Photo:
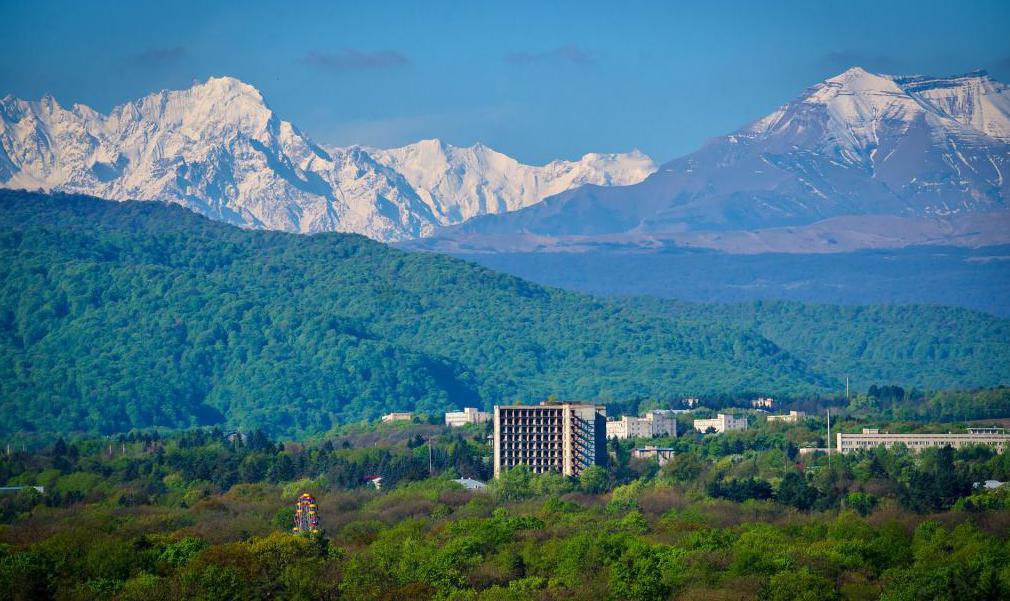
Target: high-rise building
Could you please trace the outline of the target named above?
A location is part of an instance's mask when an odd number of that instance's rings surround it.
[[[570,476],[577,476],[588,466],[606,463],[606,407],[589,404],[563,403],[542,403],[538,405],[494,406],[494,474],[497,479],[502,471],[524,463],[535,473],[555,472]]]
[[[606,424],[606,434],[608,438],[649,438],[657,436],[676,436],[676,421],[675,412],[668,410],[650,410],[643,417],[625,416],[618,420],[608,420]]]

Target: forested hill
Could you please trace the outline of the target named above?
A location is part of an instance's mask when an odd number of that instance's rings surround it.
[[[445,408],[556,396],[607,401],[641,397],[673,398],[687,394],[803,394],[837,390],[840,376],[826,353],[849,353],[851,348],[803,344],[803,336],[782,336],[791,344],[789,352],[722,308],[695,306],[656,309],[635,301],[613,302],[539,286],[443,256],[405,253],[354,235],[327,234],[308,237],[238,229],[205,220],[181,208],[154,203],[110,203],[89,198],[2,191],[0,198],[0,434],[87,431],[107,433],[154,425],[169,427],[216,423],[294,435],[327,430],[334,422],[371,418],[390,410],[438,411]],[[868,331],[874,349],[885,349],[889,358],[901,356],[911,336],[930,350],[907,354],[904,372],[917,377],[901,384],[945,386],[989,385],[1008,381],[1008,323],[979,313],[959,312],[957,320],[971,322],[972,339],[938,335],[928,329],[938,309],[919,307]],[[831,314],[797,312],[801,332],[854,326],[825,320]]]
[[[900,383],[933,389],[995,385],[1010,383],[1010,321],[959,307],[912,305],[884,305],[868,306],[805,304],[796,302],[772,301],[726,304],[702,304],[642,297],[625,301],[629,306],[686,323],[718,322],[727,326],[752,330],[767,338],[782,349],[801,358],[815,371],[848,377],[856,390],[864,390],[874,383]]]

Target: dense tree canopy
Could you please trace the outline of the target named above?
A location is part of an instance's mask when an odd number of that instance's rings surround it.
[[[752,431],[703,436],[699,432],[660,443],[676,447],[678,461],[659,468],[655,461],[625,458],[640,440],[613,441],[609,466],[587,469],[580,478],[533,473],[523,465],[507,471],[484,492],[463,491],[454,477],[489,478],[488,449],[483,427],[450,428],[428,424],[349,425],[316,444],[279,444],[260,432],[230,435],[215,429],[62,440],[34,452],[0,453],[0,484],[46,486],[0,496],[0,600],[86,599],[90,600],[259,599],[615,600],[722,599],[746,600],[1003,599],[1010,595],[1009,486],[989,491],[970,484],[987,478],[1010,479],[1010,455],[996,455],[990,448],[932,449],[917,454],[903,448],[789,458],[791,441],[809,445],[824,427],[811,421],[793,425],[757,423]],[[322,530],[318,536],[291,535],[294,501],[304,491],[316,497]],[[371,473],[384,476],[381,491],[366,482]],[[427,449],[413,444],[419,435],[432,447],[430,470]],[[921,424],[923,428],[951,428],[956,424]],[[847,416],[839,424],[854,427]]]
[[[851,331],[851,323],[875,324],[862,333],[867,351],[858,362],[886,366],[901,361],[903,373],[939,374],[947,385],[997,383],[1008,376],[1008,323],[979,314],[921,307],[892,312],[868,308],[855,317],[810,309],[792,309],[776,322],[793,324],[773,342],[762,333],[767,327],[715,307],[662,305],[660,309],[629,301],[605,301],[535,285],[440,255],[404,253],[355,235],[302,236],[242,230],[205,220],[178,207],[151,203],[110,203],[84,198],[0,191],[0,435],[80,431],[109,434],[149,426],[180,427],[215,424],[289,434],[322,432],[341,422],[373,417],[390,410],[436,411],[452,407],[544,398],[547,394],[609,402],[643,398],[671,399],[690,394],[820,394],[839,388],[841,374],[830,358],[853,353],[812,331]],[[944,332],[928,340],[921,327],[935,331],[938,321],[956,320],[965,336]]]

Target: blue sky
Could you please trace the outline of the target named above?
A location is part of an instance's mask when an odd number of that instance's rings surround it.
[[[950,74],[984,67],[998,79],[1010,83],[1010,2],[805,1],[801,2],[479,2],[293,2],[285,3],[0,1],[0,92],[34,100],[50,92],[62,103],[82,102],[105,112],[114,105],[162,88],[182,88],[213,75],[232,75],[259,87],[273,109],[321,143],[393,146],[435,136],[462,146],[480,141],[530,163],[577,157],[586,152],[640,149],[659,160],[669,160],[772,110],[810,85],[856,64],[876,72]]]

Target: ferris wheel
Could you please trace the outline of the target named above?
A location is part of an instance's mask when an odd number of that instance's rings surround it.
[[[317,533],[319,529],[319,522],[316,501],[313,496],[307,493],[303,493],[297,500],[294,521],[293,532],[297,534],[304,533]]]

